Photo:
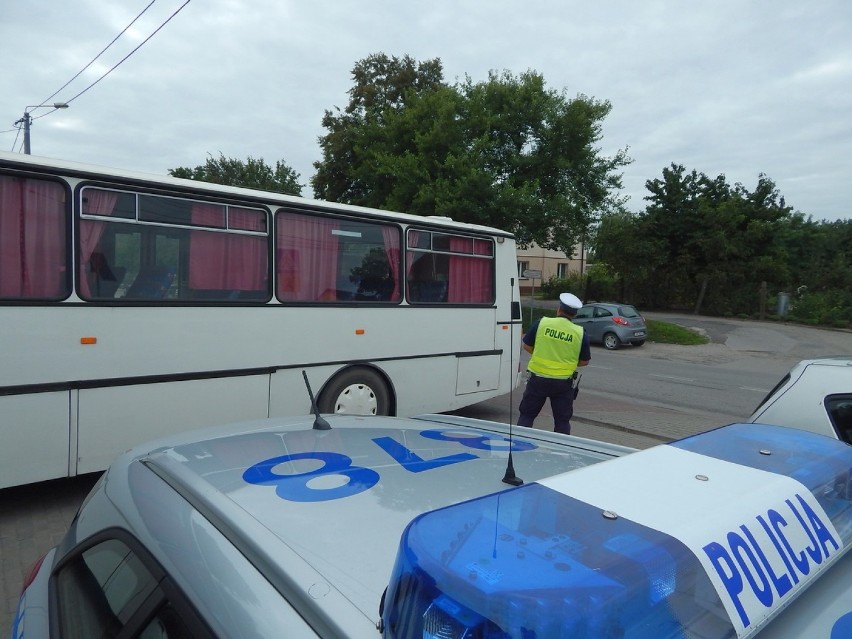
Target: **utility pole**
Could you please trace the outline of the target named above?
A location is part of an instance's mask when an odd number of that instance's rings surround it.
[[[30,130],[32,119],[29,113],[25,111],[23,119],[24,131],[24,153],[29,155],[31,153],[30,134]]]
[[[22,118],[15,122],[15,124],[23,124],[24,130],[24,153],[30,155],[31,151],[30,132],[32,120],[29,110],[44,107],[52,107],[55,109],[63,109],[68,108],[69,104],[61,102],[54,102],[56,103],[49,104],[31,105],[26,107]]]

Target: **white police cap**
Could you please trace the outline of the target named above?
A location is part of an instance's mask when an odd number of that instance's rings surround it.
[[[563,293],[559,295],[559,300],[561,304],[569,308],[577,310],[583,306],[583,302],[576,296],[570,293]]]

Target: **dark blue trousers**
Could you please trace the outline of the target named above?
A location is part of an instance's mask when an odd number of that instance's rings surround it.
[[[554,422],[554,431],[570,435],[570,419],[573,414],[573,408],[574,392],[572,379],[560,379],[546,378],[531,374],[525,388],[524,394],[519,406],[520,416],[518,420],[518,426],[532,427],[535,419],[543,407],[546,400],[550,399]]]

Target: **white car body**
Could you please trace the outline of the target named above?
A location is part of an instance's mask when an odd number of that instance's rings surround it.
[[[787,426],[827,435],[852,444],[852,357],[834,357],[801,361],[781,380],[746,421]]]

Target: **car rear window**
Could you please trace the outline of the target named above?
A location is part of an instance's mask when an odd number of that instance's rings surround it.
[[[630,306],[620,306],[619,311],[620,315],[627,318],[637,318],[641,316],[634,307]]]

